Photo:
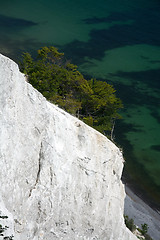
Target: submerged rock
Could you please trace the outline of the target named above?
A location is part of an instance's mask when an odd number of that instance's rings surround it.
[[[49,102],[25,80],[25,76],[19,72],[18,66],[12,60],[0,55],[0,166],[0,180],[1,184],[0,193],[0,207],[1,215],[7,215],[8,235],[14,234],[14,240],[38,240],[42,239],[49,240],[59,239],[70,240],[89,240],[93,239],[106,240],[132,240],[137,239],[125,226],[123,217],[125,193],[121,178],[123,166],[123,158],[121,153],[117,147],[104,136],[69,114]]]

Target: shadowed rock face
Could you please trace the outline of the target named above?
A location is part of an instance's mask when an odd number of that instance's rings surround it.
[[[121,177],[123,165],[123,158],[121,153],[118,148],[105,137],[76,118],[70,115],[51,103],[47,102],[45,98],[36,90],[31,85],[25,81],[25,76],[19,72],[18,66],[12,61],[4,56],[0,55],[0,166],[0,180],[1,184],[0,193],[0,210],[2,215],[7,215],[8,234],[13,234],[16,240],[37,240],[41,239],[50,240],[58,239],[71,240],[88,240],[92,239],[109,240],[133,240],[137,238],[125,227],[123,217],[123,209],[125,193],[120,179]]]

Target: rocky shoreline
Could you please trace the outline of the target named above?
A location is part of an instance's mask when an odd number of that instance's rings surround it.
[[[128,217],[133,219],[135,224],[141,228],[141,224],[147,223],[146,224],[148,225],[149,229],[148,228],[148,233],[153,239],[154,240],[160,240],[160,212],[155,210],[145,203],[141,198],[137,196],[135,192],[133,192],[126,184],[125,186],[126,196],[124,204],[124,215],[127,215]]]

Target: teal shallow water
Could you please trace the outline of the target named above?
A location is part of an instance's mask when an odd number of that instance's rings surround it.
[[[126,161],[125,168],[125,172],[130,175],[139,186],[144,189],[153,200],[160,203],[160,94],[160,13],[160,2],[157,0],[151,1],[135,0],[128,1],[112,0],[106,0],[92,1],[94,0],[68,1],[39,0],[35,1],[6,0],[1,3],[0,16],[0,52],[18,61],[20,54],[24,51],[34,51],[40,47],[46,45],[54,45],[60,48],[71,61],[78,65],[80,70],[85,74],[108,82],[113,84],[117,91],[118,96],[123,100],[124,108],[122,111],[123,119],[117,122],[115,132],[115,140],[123,149]]]

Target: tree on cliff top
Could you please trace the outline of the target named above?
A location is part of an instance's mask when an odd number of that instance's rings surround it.
[[[57,48],[50,46],[52,47],[44,47],[38,50],[36,59],[33,59],[29,53],[24,53],[22,61],[20,64],[20,70],[27,75],[28,81],[50,101],[56,104],[70,113],[77,116],[91,126],[103,133],[107,131],[111,131],[113,124],[114,120],[120,117],[118,111],[122,106],[121,100],[115,96],[115,89],[110,85],[105,82],[99,81],[95,79],[87,80],[84,77],[77,69],[77,66],[64,59],[64,54],[59,52]]]

